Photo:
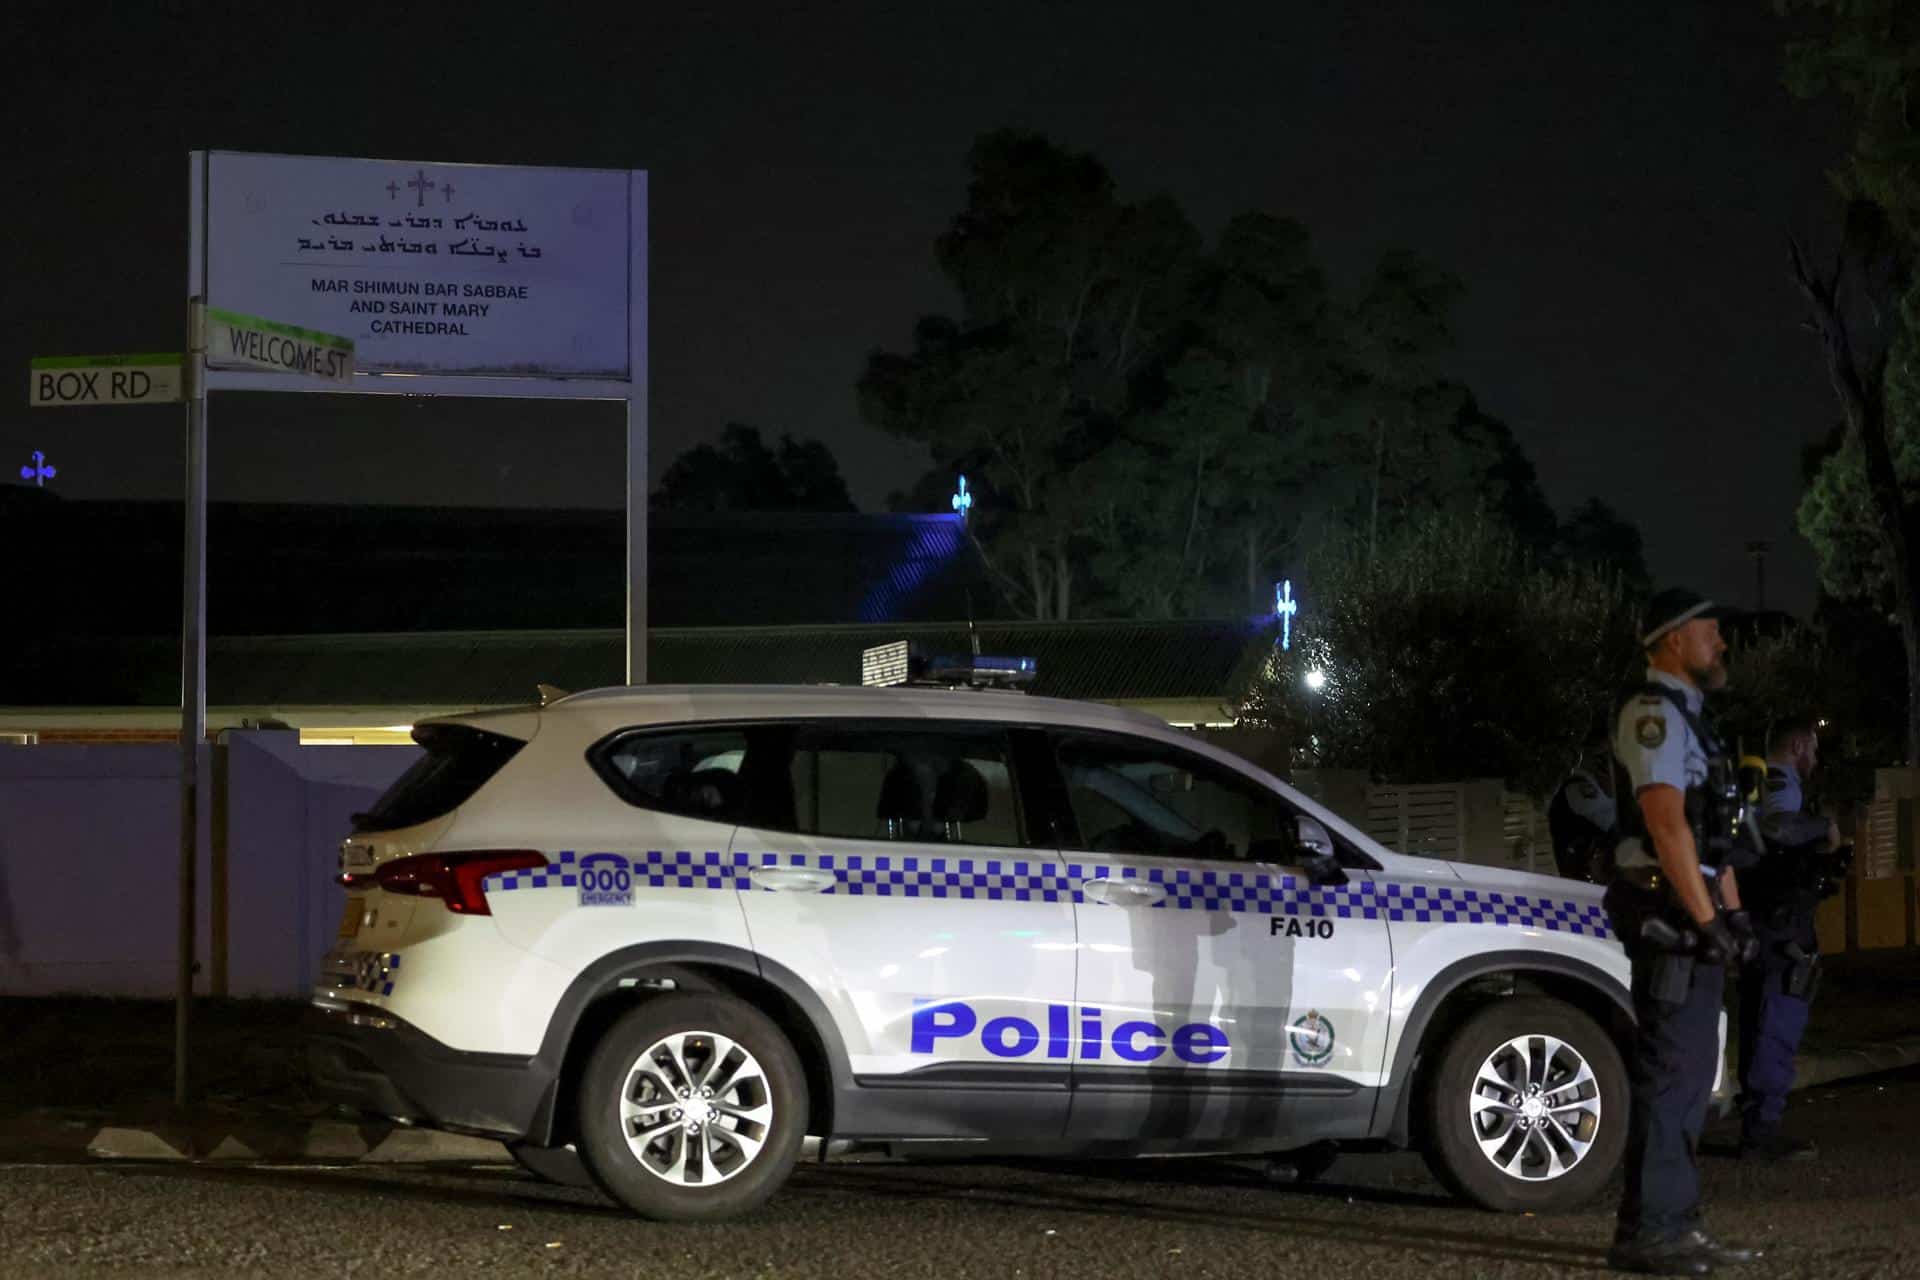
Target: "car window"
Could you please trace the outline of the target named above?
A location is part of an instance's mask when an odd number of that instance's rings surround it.
[[[390,786],[367,812],[352,815],[355,832],[393,831],[441,817],[467,801],[526,744],[520,740],[461,724],[422,724],[412,735],[426,751]]]
[[[1055,737],[1055,755],[1078,832],[1078,848],[1093,851],[1221,859],[1288,861],[1295,857],[1299,836],[1296,812],[1282,798],[1224,768],[1170,746],[1105,737],[1062,734]]]
[[[1023,846],[1022,827],[1004,734],[995,729],[812,725],[796,729],[791,739],[790,775],[794,829],[806,834],[919,843]]]
[[[739,777],[747,755],[747,734],[737,729],[626,734],[595,750],[591,758],[600,775],[627,802],[643,808],[718,821],[737,822],[742,817],[744,796]]]

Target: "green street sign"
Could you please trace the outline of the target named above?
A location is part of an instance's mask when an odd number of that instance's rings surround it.
[[[182,357],[180,353],[144,353],[123,355],[42,357],[30,360],[29,407],[80,407],[100,405],[178,403],[182,398]]]
[[[353,377],[354,345],[349,338],[210,307],[205,309],[207,364],[215,368],[257,368],[347,382]]]

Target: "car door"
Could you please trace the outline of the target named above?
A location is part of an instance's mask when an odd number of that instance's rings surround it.
[[[1065,1030],[1074,982],[1074,911],[1057,852],[1030,847],[1005,732],[998,725],[920,720],[905,722],[822,720],[756,729],[749,764],[754,820],[735,832],[733,850],[747,858],[751,889],[742,896],[753,945],[763,958],[798,975],[825,1003],[846,1049],[858,1096],[836,1102],[835,1131],[844,1136],[1059,1137],[1066,1117],[1070,1069]]]
[[[1156,739],[1101,732],[1052,731],[1047,736],[1056,832],[1075,894],[1078,940],[1075,993],[1084,1032],[1075,1059],[1069,1136],[1080,1139],[1152,1139],[1283,1143],[1364,1131],[1381,1071],[1389,1011],[1390,949],[1384,914],[1373,904],[1369,874],[1351,854],[1343,884],[1318,884],[1302,863],[1311,852],[1339,855],[1328,830],[1276,791],[1217,759]]]

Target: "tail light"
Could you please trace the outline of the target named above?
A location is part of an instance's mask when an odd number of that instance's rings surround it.
[[[440,898],[451,912],[472,915],[491,915],[481,883],[486,877],[508,871],[545,869],[549,864],[542,854],[527,850],[465,852],[402,858],[380,866],[372,877],[380,888],[391,893]]]

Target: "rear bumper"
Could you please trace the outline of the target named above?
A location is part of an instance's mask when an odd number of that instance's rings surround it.
[[[402,1020],[374,1008],[310,1006],[305,1025],[309,1065],[317,1091],[324,1099],[368,1113],[421,1126],[503,1139],[544,1141],[551,1128],[558,1070],[535,1057],[467,1052],[450,1048]]]

